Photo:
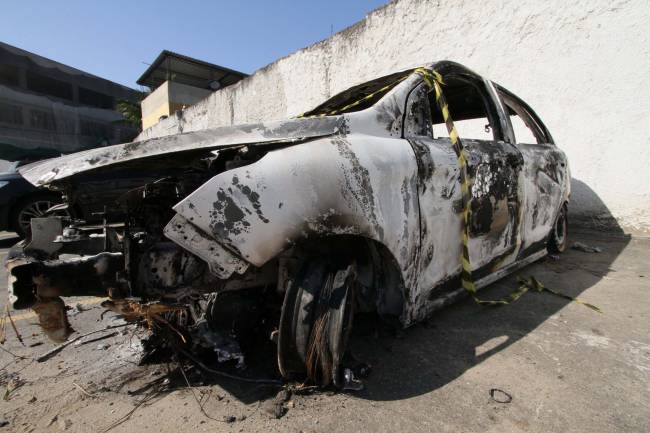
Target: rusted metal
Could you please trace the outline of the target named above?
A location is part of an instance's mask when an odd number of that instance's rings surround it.
[[[167,238],[178,244],[182,244],[184,248],[206,261],[212,273],[223,279],[227,279],[234,273],[243,274],[249,266],[247,262],[239,258],[221,245],[202,232],[181,215],[177,214],[170,221],[164,229],[164,233]]]

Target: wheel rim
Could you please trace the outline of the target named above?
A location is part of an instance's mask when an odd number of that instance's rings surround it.
[[[18,223],[24,234],[30,230],[30,223],[32,218],[37,218],[47,216],[47,210],[48,210],[57,203],[50,200],[38,200],[28,204],[28,205],[21,209],[18,215]],[[68,211],[62,210],[57,212],[53,215],[64,216],[69,216]]]

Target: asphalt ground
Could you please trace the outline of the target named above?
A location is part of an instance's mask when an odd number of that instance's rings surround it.
[[[582,230],[572,233],[572,240],[603,248],[601,254],[569,250],[557,260],[548,258],[521,270],[518,275],[536,277],[546,285],[599,306],[603,314],[549,293],[528,293],[511,306],[493,308],[480,306],[468,299],[435,314],[430,320],[399,333],[379,332],[366,324],[356,327],[352,343],[354,355],[373,366],[363,391],[352,393],[315,392],[292,395],[272,405],[277,389],[187,371],[190,388],[175,366],[166,363],[138,366],[138,335],[129,328],[115,329],[112,337],[81,345],[71,345],[42,364],[32,359],[54,347],[42,334],[30,310],[11,312],[26,345],[22,346],[7,325],[7,341],[0,352],[0,385],[5,391],[0,411],[5,431],[26,432],[59,431],[79,432],[280,431],[302,432],[363,431],[386,432],[650,432],[650,238],[631,238],[618,232]],[[69,298],[71,326],[80,334],[120,322],[111,312],[101,319],[100,298]],[[517,287],[516,276],[511,276],[481,291],[481,297],[494,299]],[[0,235],[0,260],[4,261],[7,248],[17,240],[5,232]],[[6,291],[6,272],[0,268],[0,290]],[[279,405],[283,416],[276,418],[271,412]],[[1,296],[3,312],[7,297]]]

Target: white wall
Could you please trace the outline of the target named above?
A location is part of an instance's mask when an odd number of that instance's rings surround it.
[[[615,217],[623,228],[632,232],[650,232],[650,4],[647,0],[546,0],[473,1],[469,0],[397,0],[369,14],[364,20],[328,39],[272,63],[241,82],[217,92],[196,105],[142,133],[142,138],[235,123],[277,119],[300,114],[347,87],[384,74],[441,59],[455,60],[500,83],[526,100],[540,115],[551,131],[556,141],[568,153],[574,178],[572,211],[573,217]]]

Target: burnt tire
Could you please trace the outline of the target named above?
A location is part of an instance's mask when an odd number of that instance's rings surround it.
[[[568,210],[566,202],[561,208],[559,212],[548,239],[548,251],[555,254],[562,253],[567,249],[568,243]]]
[[[280,320],[278,340],[278,365],[283,378],[290,380],[302,380],[306,378],[311,382],[323,387],[332,384],[337,387],[343,386],[343,377],[341,365],[347,346],[352,325],[354,310],[356,271],[354,264],[338,265],[318,261],[309,263],[300,270],[286,291]]]

